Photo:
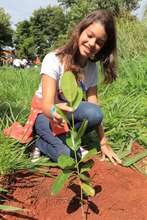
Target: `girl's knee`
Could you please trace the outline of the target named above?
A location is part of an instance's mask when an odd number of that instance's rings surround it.
[[[103,113],[100,107],[99,106],[96,112],[96,116],[95,114],[96,121],[98,122],[99,125],[102,121],[103,119]]]
[[[88,117],[87,118],[90,125],[95,126],[93,125],[101,124],[101,123],[103,119],[103,114],[101,108],[98,106],[95,105],[93,106],[88,110],[87,109]]]
[[[35,124],[36,126],[42,124],[46,123],[47,121],[48,123],[48,118],[43,114],[41,113],[40,115],[39,113],[36,119]]]
[[[34,126],[35,131],[40,132],[46,130],[48,131],[49,129],[49,119],[43,114],[39,114],[36,119]]]

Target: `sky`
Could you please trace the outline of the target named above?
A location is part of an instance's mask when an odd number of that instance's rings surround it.
[[[0,0],[0,7],[4,8],[8,13],[11,17],[11,23],[13,27],[20,21],[27,19],[31,16],[33,11],[40,8],[41,7],[45,8],[46,7],[49,5],[53,6],[56,5],[57,5],[57,0]]]
[[[32,15],[32,13],[35,9],[39,9],[41,7],[46,7],[50,4],[51,6],[56,5],[57,5],[57,0],[0,0],[0,7],[4,8],[9,14],[11,17],[11,23],[14,28],[16,23],[17,25],[17,22],[27,19]],[[137,15],[140,20],[141,20],[144,12],[145,6],[147,6],[147,0],[141,0],[140,3],[141,4],[140,8],[136,10],[133,14]]]
[[[136,14],[140,21],[141,20],[143,19],[143,17],[145,9],[147,6],[147,0],[144,0],[140,1],[140,7],[134,12],[135,16]]]

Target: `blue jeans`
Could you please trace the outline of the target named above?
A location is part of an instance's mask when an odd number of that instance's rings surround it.
[[[34,127],[34,129],[35,133],[39,136],[36,140],[35,142],[35,146],[39,148],[42,153],[46,155],[51,159],[56,162],[61,154],[66,154],[70,156],[72,152],[70,148],[65,144],[65,135],[55,136],[52,133],[49,120],[44,114],[39,114],[37,117]],[[79,106],[74,113],[74,118],[75,128],[78,129],[83,121],[83,120],[87,119],[88,121],[88,126],[86,132],[88,132],[92,131],[95,127],[97,125],[101,124],[103,117],[102,111],[101,111],[100,107],[95,104],[89,102],[83,101],[82,101]],[[68,118],[71,122],[71,113],[67,113]]]

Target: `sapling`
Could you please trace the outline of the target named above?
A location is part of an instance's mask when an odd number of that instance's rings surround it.
[[[73,157],[63,154],[59,156],[57,165],[61,168],[61,171],[57,178],[52,186],[52,194],[57,194],[63,188],[65,183],[69,178],[70,177],[74,182],[78,184],[80,188],[80,202],[82,210],[82,214],[83,218],[85,218],[83,206],[85,201],[82,194],[86,194],[87,198],[89,196],[94,196],[95,194],[95,190],[92,186],[90,177],[88,176],[88,172],[92,167],[94,163],[91,159],[95,154],[96,156],[97,151],[95,148],[88,151],[88,153],[83,157],[79,157],[78,154],[81,144],[81,140],[82,136],[83,136],[88,124],[88,120],[84,120],[78,130],[75,129],[74,120],[74,112],[77,108],[82,100],[83,96],[83,92],[81,88],[79,87],[77,83],[74,74],[69,71],[64,73],[60,83],[61,89],[67,101],[69,106],[73,109],[71,124],[69,121],[66,116],[66,114],[59,109],[57,107],[57,111],[64,119],[69,125],[69,131],[66,136],[66,143],[69,147],[73,153]]]

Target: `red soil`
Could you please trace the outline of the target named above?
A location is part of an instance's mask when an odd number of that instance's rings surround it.
[[[86,219],[91,220],[147,220],[147,178],[141,174],[129,168],[125,168],[119,165],[115,166],[107,162],[100,162],[98,158],[95,158],[95,164],[90,173],[91,177],[93,177],[92,181],[97,193],[95,196],[90,198],[88,204],[83,207],[86,214]],[[58,196],[51,196],[51,185],[54,181],[53,178],[36,175],[28,173],[18,173],[16,176],[16,181],[9,187],[12,191],[6,203],[7,205],[11,205],[25,209],[25,211],[12,213],[13,212],[1,212],[0,219],[7,220],[64,220],[81,220],[82,218],[81,209],[77,197],[79,194],[79,187],[74,184],[69,187],[68,185],[60,192]],[[56,172],[55,167],[52,171]]]

